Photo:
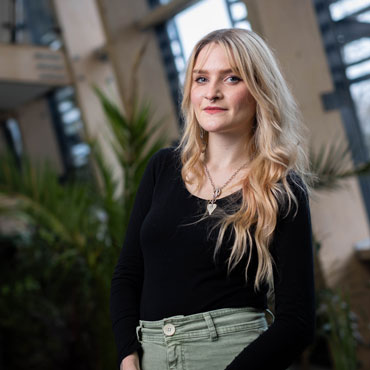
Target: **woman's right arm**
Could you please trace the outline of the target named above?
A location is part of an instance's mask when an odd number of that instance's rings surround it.
[[[136,362],[131,360],[138,358],[137,354],[141,347],[136,336],[136,328],[139,323],[140,301],[142,287],[144,276],[144,265],[140,242],[140,232],[142,224],[150,208],[155,184],[155,179],[159,164],[159,153],[156,153],[149,162],[144,174],[137,192],[133,208],[131,214],[122,249],[112,277],[110,301],[110,308],[113,331],[117,348],[118,362],[120,369],[126,370],[126,362],[127,364],[127,370],[135,370],[140,367],[133,367]]]
[[[139,359],[138,353],[136,352],[134,352],[134,353],[127,356],[123,359],[120,365],[120,370],[140,370]]]

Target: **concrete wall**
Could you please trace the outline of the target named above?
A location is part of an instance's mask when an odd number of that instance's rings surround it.
[[[34,162],[42,163],[46,161],[50,163],[57,172],[57,173],[62,174],[64,170],[60,154],[59,147],[51,119],[49,108],[45,99],[39,99],[18,108],[16,112],[16,117],[18,121],[22,136],[23,148],[26,155]]]
[[[0,44],[0,54],[2,58],[0,68],[0,82],[5,81],[17,82],[33,84],[43,84],[53,86],[64,86],[70,83],[70,81],[66,67],[63,52],[51,50],[49,48],[29,45]]]

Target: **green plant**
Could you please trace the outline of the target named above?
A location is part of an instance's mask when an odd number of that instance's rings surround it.
[[[113,135],[110,141],[116,157],[117,161],[120,165],[123,175],[122,184],[123,182],[122,201],[126,209],[126,216],[130,214],[137,189],[144,171],[147,163],[154,153],[164,146],[167,140],[161,128],[163,124],[163,121],[152,122],[150,121],[151,112],[149,104],[143,104],[140,108],[136,102],[130,111],[130,116],[123,115],[120,110],[99,88],[95,87],[95,91],[100,101],[109,125]],[[111,201],[113,199],[117,184],[112,184],[112,172],[104,161],[100,148],[95,140],[93,145],[95,157],[96,158],[99,171],[104,183],[104,188]],[[124,227],[129,222],[127,216],[124,220]]]
[[[90,185],[82,183],[69,183],[61,185],[55,172],[48,166],[34,166],[24,158],[19,168],[9,155],[0,159],[0,188],[2,224],[7,223],[7,227],[3,227],[1,235],[1,266],[0,271],[1,291],[0,307],[1,317],[0,322],[1,332],[6,335],[7,345],[3,360],[9,369],[20,369],[26,365],[45,369],[63,367],[82,360],[89,353],[95,353],[94,357],[85,359],[81,368],[92,368],[108,362],[102,349],[111,341],[106,321],[96,321],[103,311],[108,318],[108,310],[101,303],[107,301],[107,284],[110,280],[106,275],[111,269],[106,262],[113,260],[112,253],[102,241],[99,233],[102,225],[98,211],[100,197],[93,196],[93,190]]]
[[[310,168],[314,176],[314,180],[312,186],[315,191],[324,191],[322,190],[333,191],[342,187],[344,183],[342,180],[356,176],[365,176],[370,174],[370,161],[353,166],[351,158],[351,150],[348,145],[341,141],[334,140],[323,145],[317,150],[310,149],[309,154],[310,164]]]
[[[114,179],[112,168],[105,161],[97,144],[93,144],[92,157],[104,186],[98,186],[94,181],[84,182],[78,179],[61,185],[57,175],[49,165],[37,166],[24,158],[19,167],[10,155],[0,158],[0,281],[0,332],[7,344],[4,359],[4,366],[13,370],[24,368],[24,364],[41,369],[59,368],[100,369],[115,368],[116,358],[109,316],[109,300],[110,282],[114,266],[117,260],[137,187],[148,160],[164,143],[164,136],[154,139],[161,124],[150,125],[150,114],[148,106],[136,107],[131,118],[126,117],[100,90],[96,89],[114,136],[112,144],[124,174],[123,191],[119,193],[119,182]]]
[[[327,340],[333,364],[335,370],[355,370],[359,368],[356,352],[356,348],[357,344],[356,340],[359,336],[357,325],[356,317],[350,309],[349,297],[341,292],[336,290],[327,288],[320,291],[317,296],[319,302],[319,306],[317,311],[319,327],[319,335],[324,336]]]

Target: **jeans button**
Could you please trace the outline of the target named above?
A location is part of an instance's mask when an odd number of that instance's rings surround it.
[[[176,330],[174,325],[172,324],[167,324],[163,327],[163,331],[165,335],[170,336],[174,335]]]

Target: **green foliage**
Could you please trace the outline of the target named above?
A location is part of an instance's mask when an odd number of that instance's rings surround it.
[[[138,185],[145,169],[147,163],[154,153],[165,145],[166,139],[161,131],[162,121],[151,123],[150,118],[151,112],[149,104],[145,104],[139,107],[135,102],[129,118],[122,114],[119,109],[99,88],[95,87],[95,91],[99,98],[103,107],[108,123],[114,135],[111,141],[112,147],[123,171],[124,176],[123,181],[123,202],[129,212],[131,210]],[[97,155],[99,168],[103,177],[106,189],[112,189],[111,178],[111,173],[105,173],[107,167],[104,163],[99,150]],[[125,226],[128,220],[126,218]]]
[[[23,369],[26,362],[28,366],[44,369],[70,367],[76,362],[81,364],[80,369],[102,368],[101,363],[114,365],[112,350],[108,351],[110,360],[102,350],[108,343],[113,344],[107,323],[109,319],[107,306],[108,302],[109,278],[117,253],[110,250],[103,241],[106,236],[100,234],[103,226],[97,210],[102,202],[100,196],[93,193],[90,185],[81,183],[59,184],[57,176],[49,166],[36,167],[26,160],[22,161],[20,169],[9,156],[0,160],[0,196],[2,200],[1,214],[3,221],[15,226],[10,234],[2,231],[0,281],[0,327],[7,344],[4,360],[8,369]],[[97,321],[102,311],[105,316],[105,321]],[[95,353],[92,357],[88,353]]]
[[[28,221],[34,223],[34,226],[42,228],[44,233],[52,230],[53,235],[62,241],[72,243],[80,247],[84,244],[87,237],[85,231],[89,230],[89,234],[96,226],[96,218],[90,216],[88,211],[91,206],[91,196],[89,187],[85,184],[71,183],[63,186],[59,182],[57,176],[50,166],[46,164],[42,166],[33,166],[28,160],[24,159],[21,164],[21,168],[18,168],[17,163],[12,159],[10,154],[1,159],[0,170],[0,196],[11,198],[12,204],[5,207],[8,211],[12,210],[28,217]]]
[[[7,344],[3,349],[3,365],[10,370],[29,368],[48,369],[61,369],[70,368],[103,370],[116,368],[116,355],[109,315],[109,303],[110,281],[120,250],[136,190],[148,160],[164,143],[164,138],[154,139],[161,124],[149,125],[150,112],[148,107],[136,108],[131,118],[121,114],[119,110],[100,90],[96,89],[113,133],[112,146],[124,176],[123,191],[119,192],[119,181],[115,179],[112,169],[106,162],[97,143],[93,142],[91,155],[103,186],[98,186],[97,182],[78,179],[61,184],[51,165],[35,166],[24,158],[19,166],[9,154],[0,159],[0,342]]]
[[[356,317],[350,309],[349,298],[341,292],[330,289],[322,289],[317,296],[319,302],[319,306],[317,311],[319,327],[319,334],[327,339],[328,344],[333,364],[335,370],[355,370],[359,368],[356,352],[356,348],[357,344],[356,340],[359,336]]]
[[[311,149],[309,154],[311,170],[315,177],[313,188],[320,191],[325,190],[329,190],[331,191],[339,189],[343,184],[341,180],[355,176],[365,176],[370,174],[370,161],[354,166],[351,159],[351,151],[348,145],[340,141],[334,140],[336,141],[329,142],[319,148],[319,150],[315,151]]]
[[[4,351],[4,366],[8,369],[24,369],[25,363],[28,368],[51,369],[73,368],[73,363],[81,364],[80,368],[94,369],[94,361],[99,360],[100,353],[99,353],[99,340],[94,337],[91,322],[95,321],[99,296],[89,287],[96,284],[85,260],[66,245],[63,252],[58,252],[53,249],[53,244],[50,244],[45,239],[34,234],[29,243],[14,238],[8,242],[3,237],[1,253],[2,254],[0,278],[1,276],[0,327],[4,342],[7,344]],[[85,355],[89,353],[99,353],[99,355],[91,358]]]

